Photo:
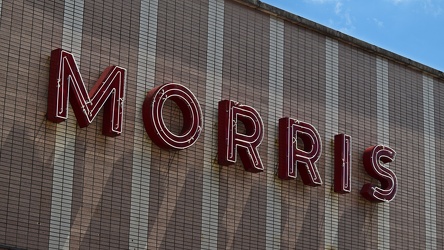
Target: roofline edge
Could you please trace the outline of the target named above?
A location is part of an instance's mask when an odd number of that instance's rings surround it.
[[[273,16],[280,18],[316,32],[338,40],[371,53],[402,64],[413,69],[421,71],[436,78],[444,80],[444,72],[395,53],[382,48],[364,41],[328,27],[305,18],[281,9],[258,0],[231,0],[243,4]]]

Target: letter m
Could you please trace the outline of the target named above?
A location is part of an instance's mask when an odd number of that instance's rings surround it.
[[[123,108],[126,80],[126,69],[116,66],[110,66],[106,68],[97,81],[91,91],[87,92],[86,87],[79,70],[73,55],[65,50],[60,49],[56,49],[51,52],[47,114],[47,119],[56,123],[60,123],[68,118],[68,99],[71,104],[79,126],[83,128],[89,125],[103,107],[104,109],[102,134],[106,136],[116,136],[121,134],[122,130]]]

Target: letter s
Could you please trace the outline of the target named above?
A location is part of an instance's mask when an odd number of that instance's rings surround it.
[[[367,148],[364,152],[363,157],[363,161],[365,169],[369,175],[380,181],[381,187],[375,185],[370,183],[364,185],[361,190],[361,195],[368,200],[374,202],[388,202],[393,200],[396,194],[397,190],[397,178],[394,172],[384,165],[387,163],[393,162],[395,157],[396,153],[392,148],[382,145],[378,145]]]

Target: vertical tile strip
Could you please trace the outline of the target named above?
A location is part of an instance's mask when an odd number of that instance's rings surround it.
[[[49,244],[49,249],[68,249],[70,235],[72,198],[75,140],[77,123],[71,111],[71,116],[64,122],[57,125],[55,143],[55,151],[53,167],[52,193]],[[84,0],[65,0],[62,40],[62,48],[72,52],[78,59],[81,53],[81,48],[83,24],[83,18]],[[80,65],[79,60],[77,60],[79,67]]]
[[[390,145],[389,136],[389,97],[388,74],[388,61],[377,56],[376,61],[376,70],[377,78],[376,76],[377,86],[377,143],[384,145]],[[378,213],[378,249],[390,249],[390,207],[389,203],[384,202],[377,205]]]
[[[204,122],[204,151],[202,213],[201,240],[201,249],[212,249],[217,246],[218,220],[219,184],[219,169],[216,165],[217,145],[217,124],[216,126],[218,101],[222,99],[222,78],[223,44],[224,20],[224,0],[209,0],[208,23],[207,59],[206,82],[206,88]]]
[[[266,233],[266,249],[280,249],[281,235],[281,182],[275,179],[276,175],[275,172],[278,161],[278,155],[275,140],[278,137],[277,124],[278,119],[282,117],[283,113],[283,72],[284,50],[284,21],[273,16],[270,16],[270,37],[269,60],[269,94],[268,129],[267,134],[268,140],[268,144],[272,146],[268,150],[266,170],[267,182],[267,186]]]
[[[424,145],[425,167],[425,206],[426,244],[425,249],[437,249],[436,220],[436,189],[435,166],[435,140],[434,117],[434,101],[433,78],[423,75],[423,90],[424,124]]]
[[[151,143],[145,133],[142,117],[142,107],[146,92],[154,87],[155,75],[156,51],[158,0],[141,0],[138,60],[138,64],[136,82],[136,110],[134,130],[134,140],[131,193],[131,208],[130,221],[129,244],[129,249],[147,249],[148,231],[149,194],[151,159]]]
[[[325,249],[338,249],[338,202],[339,198],[337,194],[333,192],[334,161],[333,144],[334,135],[338,134],[338,104],[338,42],[329,38],[326,38],[326,112],[325,139],[324,145],[325,149],[324,153],[325,165],[325,214],[324,221],[325,227],[324,229]]]

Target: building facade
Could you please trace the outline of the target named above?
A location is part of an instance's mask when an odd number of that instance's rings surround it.
[[[0,196],[0,249],[440,249],[444,248],[443,185],[444,121],[444,74],[428,67],[255,0],[180,0],[169,1],[147,0],[119,1],[22,1],[0,0]],[[75,59],[79,77],[66,78],[69,83],[90,90],[108,66],[115,65],[125,69],[121,132],[119,136],[103,136],[101,126],[109,120],[102,108],[87,127],[80,127],[70,103],[67,120],[57,123],[49,120],[50,76],[54,72],[52,51],[58,49],[68,52]],[[150,90],[166,83],[177,83],[189,90],[198,101],[203,125],[189,148],[168,150],[158,146],[146,132],[144,103]],[[219,103],[223,100],[230,100],[254,108],[262,120],[263,137],[256,150],[265,168],[250,172],[239,158],[227,167],[217,163],[221,151]],[[284,180],[278,176],[280,160],[279,119],[286,117],[309,124],[315,128],[320,138],[320,156],[314,164],[322,180],[322,185],[305,185],[300,177]],[[374,145],[383,145],[397,151],[393,162],[377,161],[397,175],[396,196],[389,202],[372,202],[360,195],[362,187],[369,183],[384,188],[384,179],[373,178],[364,168],[363,151]],[[341,194],[333,190],[335,169],[334,138],[338,134],[350,135],[350,191]],[[181,135],[190,121],[181,104],[165,99],[162,111],[162,121],[173,134]],[[240,120],[236,132],[249,136],[249,122]],[[305,141],[297,144],[310,152],[309,142]]]

